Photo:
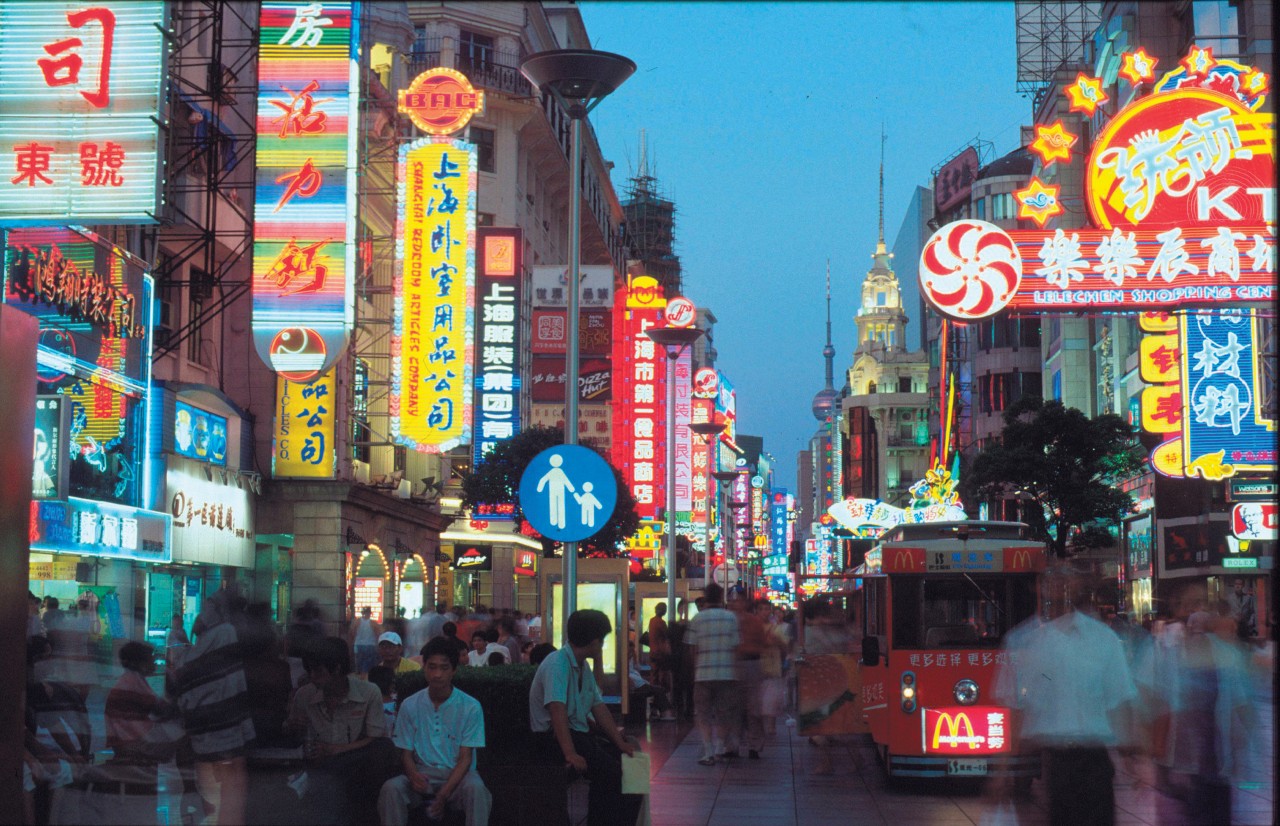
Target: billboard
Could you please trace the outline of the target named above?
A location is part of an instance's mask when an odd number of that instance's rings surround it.
[[[182,456],[219,465],[225,466],[227,461],[227,441],[228,423],[227,418],[179,401],[175,401],[174,452]]]
[[[533,266],[531,270],[531,281],[533,292],[533,306],[539,308],[567,307],[568,268],[564,266]],[[588,266],[579,266],[581,288],[580,307],[584,309],[597,308],[612,308],[614,301],[614,272],[611,266]]]
[[[263,361],[290,381],[308,382],[328,369],[345,349],[354,323],[355,219],[359,102],[359,17],[352,2],[294,3],[263,2],[260,12],[253,271],[253,333],[256,350]]]
[[[656,519],[658,510],[665,502],[666,480],[662,469],[665,452],[665,356],[644,333],[651,327],[662,326],[666,302],[659,282],[651,276],[633,276],[619,295],[624,298],[623,305],[614,315],[615,321],[613,362],[617,386],[614,403],[613,465],[620,469],[636,503],[637,514],[643,519]]]
[[[166,119],[164,108],[168,25],[163,0],[103,1],[91,4],[66,0],[0,3],[0,173],[0,226],[66,224],[155,224],[160,177],[159,132]]]
[[[337,407],[335,370],[331,369],[322,376],[306,383],[294,382],[277,375],[277,401],[272,460],[272,474],[274,478],[306,478],[329,479],[334,477],[337,458],[335,412]]]
[[[520,323],[523,239],[521,229],[479,228],[477,232],[477,307],[475,351],[477,355],[474,406],[473,460],[477,465],[496,444],[521,432],[519,395],[521,380],[519,373],[521,345]]]
[[[675,424],[674,428],[675,444],[675,508],[681,519],[689,521],[693,503],[693,453],[695,449],[705,457],[705,450],[695,444],[694,435],[690,428],[692,420],[692,348],[684,348],[674,366],[674,387],[668,388],[668,392],[675,394]]]
[[[398,204],[392,369],[393,383],[390,394],[392,441],[425,453],[443,453],[471,439],[474,329],[477,152],[474,144],[446,138],[423,138],[401,146],[397,174]]]
[[[941,214],[969,200],[972,184],[976,179],[980,164],[977,149],[971,146],[963,150],[939,169],[934,180],[935,213]]]
[[[609,404],[580,404],[578,409],[579,417],[578,429],[579,443],[593,448],[604,455],[609,455],[612,439],[613,410]],[[530,408],[530,427],[547,427],[564,430],[566,412],[564,403],[551,404],[535,403]]]
[[[549,310],[535,310],[533,314],[531,351],[536,354],[549,354],[564,355],[567,350],[568,331],[565,311]],[[610,311],[606,309],[584,309],[579,313],[579,353],[586,355],[610,355],[612,348],[612,324]]]
[[[70,421],[70,401],[59,394],[37,396],[35,418],[35,433],[32,484],[32,499],[60,499],[67,497],[69,462],[67,441]]]
[[[530,389],[532,401],[564,403],[567,370],[564,357],[552,356],[534,356],[531,361]],[[612,368],[609,358],[584,358],[579,363],[579,401],[590,403],[606,403],[612,400]]]

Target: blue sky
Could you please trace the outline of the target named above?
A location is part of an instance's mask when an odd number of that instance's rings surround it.
[[[740,432],[763,436],[766,450],[777,459],[775,483],[794,489],[796,456],[817,428],[809,404],[824,381],[825,266],[831,260],[833,332],[837,389],[852,360],[858,292],[877,239],[877,196],[881,122],[886,132],[885,237],[891,246],[916,185],[928,185],[930,170],[974,137],[993,142],[997,158],[1017,147],[1020,125],[1031,122],[1030,102],[1015,93],[1016,61],[1013,3],[664,3],[582,2],[580,6],[594,48],[617,52],[635,60],[638,72],[590,116],[621,194],[637,168],[640,129],[646,129],[651,172],[677,207],[676,234],[687,296],[715,312],[718,364],[738,389]],[[915,280],[915,265],[897,261],[900,281]]]

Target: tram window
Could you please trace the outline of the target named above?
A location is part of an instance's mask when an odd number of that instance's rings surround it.
[[[866,602],[864,607],[865,633],[872,636],[882,636],[886,633],[885,610],[885,592],[887,585],[886,578],[880,577],[869,581],[868,586],[864,590]]]
[[[894,584],[893,624],[895,648],[952,648],[997,647],[1005,633],[1035,612],[1034,576],[989,576],[975,575],[938,577],[896,577]]]

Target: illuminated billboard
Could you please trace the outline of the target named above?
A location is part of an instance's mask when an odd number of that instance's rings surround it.
[[[335,371],[331,369],[323,375],[306,383],[294,382],[278,375],[272,461],[272,474],[274,478],[305,478],[330,479],[334,477],[337,457],[335,416],[337,404]]]
[[[474,461],[476,465],[500,442],[520,432],[520,379],[521,326],[520,321],[523,241],[521,229],[480,228],[477,232],[477,286],[476,355]]]
[[[0,226],[66,224],[155,224],[160,176],[159,132],[164,119],[167,26],[164,1],[144,0],[86,3],[63,0],[0,3]]]
[[[279,3],[263,2],[260,13],[253,269],[253,336],[258,355],[275,371],[291,381],[306,382],[327,370],[345,350],[354,323],[355,231],[359,95],[359,16],[355,2]]]
[[[666,304],[661,285],[652,276],[634,276],[619,295],[624,298],[615,314],[614,349],[613,363],[617,390],[614,394],[613,464],[620,469],[636,503],[637,514],[643,519],[656,519],[658,510],[665,503],[666,481],[662,470],[665,453],[665,374],[664,355],[644,332],[653,327],[663,326],[663,314]]]
[[[443,453],[471,440],[474,351],[477,151],[474,144],[446,138],[422,138],[401,147],[397,169],[398,207],[392,348],[391,428],[393,441],[424,453]]]
[[[185,457],[225,466],[227,459],[227,418],[177,400],[175,404],[174,431],[174,452]]]

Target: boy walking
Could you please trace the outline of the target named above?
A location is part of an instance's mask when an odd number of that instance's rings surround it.
[[[393,740],[400,753],[404,774],[386,781],[381,788],[378,805],[382,826],[402,826],[408,822],[408,810],[429,797],[428,816],[440,820],[447,806],[465,813],[467,826],[487,826],[492,804],[492,796],[475,770],[475,750],[484,746],[483,714],[479,702],[451,685],[459,660],[458,649],[442,637],[429,640],[423,651],[423,668],[428,687],[404,700],[397,718]]]

